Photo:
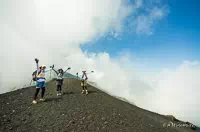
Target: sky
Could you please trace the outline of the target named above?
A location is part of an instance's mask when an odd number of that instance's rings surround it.
[[[36,67],[34,58],[39,58],[39,64],[44,64],[48,67],[54,64],[56,68],[61,68],[65,69],[71,67],[70,73],[75,74],[83,70],[92,71],[96,71],[92,74],[88,75],[89,80],[96,83],[97,87],[113,95],[124,98],[140,107],[162,114],[174,115],[181,120],[189,121],[200,126],[200,103],[199,98],[200,88],[200,53],[198,52],[200,48],[199,42],[200,42],[199,9],[197,6],[200,2],[196,0],[191,1],[181,0],[83,0],[41,0],[34,0],[30,1],[24,0],[0,0],[0,57],[1,61],[0,70],[0,93],[8,92],[14,88],[21,88],[25,85],[29,85],[32,73]]]
[[[169,0],[164,2],[167,10],[166,16],[157,22],[153,23],[150,31],[148,31],[142,34],[138,34],[130,33],[126,31],[120,36],[120,40],[111,38],[110,40],[107,38],[102,38],[92,43],[96,44],[91,44],[83,45],[81,49],[94,52],[100,52],[104,51],[109,53],[114,58],[119,52],[124,50],[128,50],[136,57],[140,58],[142,64],[147,66],[147,67],[151,66],[153,68],[165,68],[169,67],[171,68],[179,64],[184,60],[200,60],[199,48],[200,50],[200,40],[199,36],[200,32],[200,24],[199,26],[200,21],[199,14],[200,10],[197,5],[199,5],[200,3],[198,0],[191,1],[183,0]],[[152,32],[151,36],[148,32]],[[165,61],[162,59],[165,58]]]

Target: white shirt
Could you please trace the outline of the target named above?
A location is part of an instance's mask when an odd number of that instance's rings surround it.
[[[45,73],[51,70],[52,69],[46,69],[41,71],[41,73],[40,70],[39,65],[40,64],[36,63],[37,70],[37,75],[39,76],[36,77],[40,78],[36,81],[39,82],[45,82]],[[40,72],[40,74],[38,74],[39,72]]]

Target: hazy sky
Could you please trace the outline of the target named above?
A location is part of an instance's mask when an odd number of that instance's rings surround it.
[[[34,0],[30,1],[26,0],[0,0],[0,60],[1,58],[0,87],[1,93],[8,92],[14,87],[21,87],[30,82],[31,74],[35,69],[34,57],[40,58],[40,64],[45,64],[48,66],[55,64],[56,68],[72,66],[71,73],[74,74],[83,70],[93,70],[96,72],[88,76],[90,80],[96,82],[99,87],[117,96],[123,97],[141,107],[163,114],[172,114],[183,120],[191,121],[200,126],[200,103],[199,98],[200,88],[200,62],[199,46],[200,38],[199,16],[200,9],[196,6],[200,3],[196,0],[191,1],[181,0],[88,0]]]

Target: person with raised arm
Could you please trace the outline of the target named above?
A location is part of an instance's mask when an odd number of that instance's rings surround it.
[[[36,58],[35,60],[36,64],[37,71],[36,82],[36,91],[34,95],[34,98],[32,103],[35,104],[37,104],[37,97],[40,90],[40,89],[42,90],[41,95],[40,101],[44,101],[45,100],[44,97],[46,88],[46,84],[45,73],[51,70],[52,69],[46,69],[46,66],[44,65],[39,66],[39,59]]]
[[[86,94],[88,94],[87,86],[87,82],[88,78],[86,72],[87,71],[82,71],[82,77],[81,81],[82,91],[82,95],[85,91]]]
[[[52,68],[56,74],[57,76],[56,84],[57,86],[57,96],[62,95],[62,89],[63,81],[63,77],[66,72],[71,69],[70,67],[66,70],[64,72],[62,68],[58,69],[58,71],[57,71],[53,68]]]

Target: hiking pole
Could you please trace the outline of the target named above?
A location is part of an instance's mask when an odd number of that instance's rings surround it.
[[[70,66],[66,71],[70,70],[71,68]],[[68,80],[68,87],[70,82],[68,78]]]
[[[91,71],[91,72],[86,75],[93,73],[95,72],[93,71]]]
[[[76,74],[77,78],[78,81],[78,71]]]
[[[77,80],[79,83],[79,76],[77,71],[76,76],[77,76]]]

